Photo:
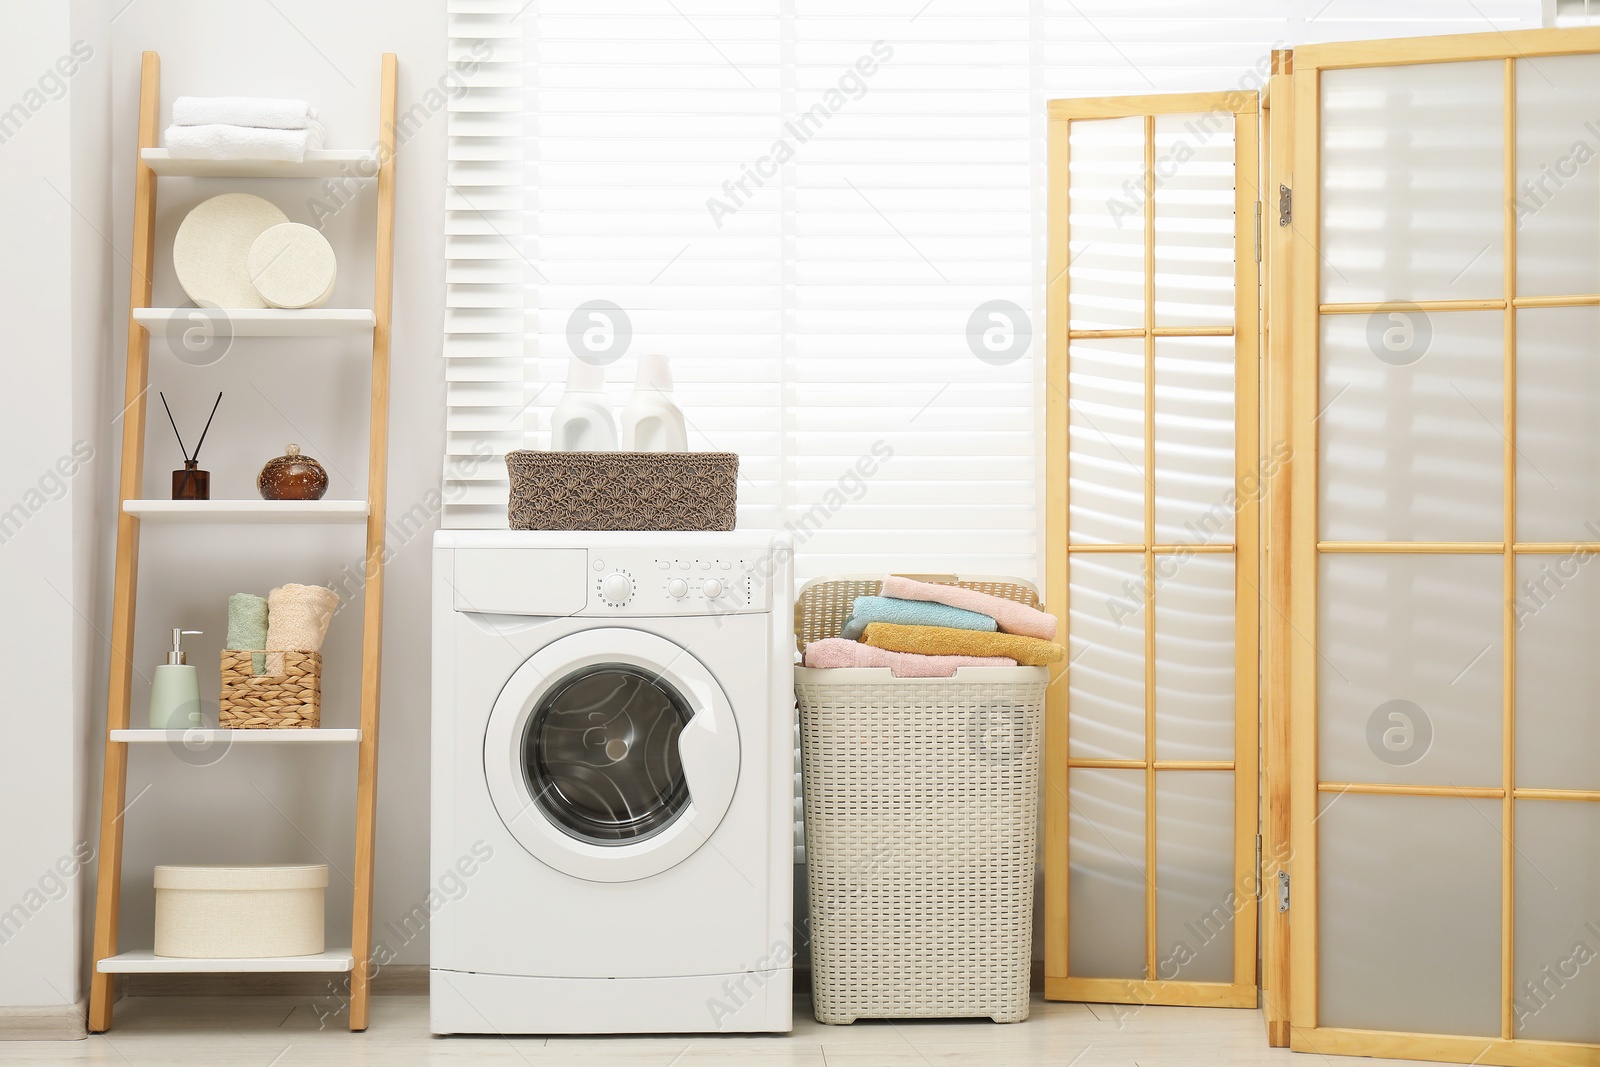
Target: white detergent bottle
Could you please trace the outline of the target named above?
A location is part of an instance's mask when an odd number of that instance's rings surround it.
[[[617,429],[605,392],[605,369],[574,357],[570,362],[566,390],[551,415],[551,451],[615,451],[617,447]]]
[[[667,357],[657,354],[646,354],[639,357],[635,389],[622,414],[622,450],[627,451],[652,452],[682,452],[687,450],[687,435],[683,414],[672,399],[673,383]]]

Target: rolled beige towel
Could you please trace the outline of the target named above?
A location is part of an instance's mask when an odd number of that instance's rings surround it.
[[[291,584],[272,589],[268,596],[268,626],[266,648],[270,651],[319,651],[324,640],[333,614],[339,603],[337,595],[325,586]],[[266,668],[269,675],[283,673],[282,657],[268,655]]]

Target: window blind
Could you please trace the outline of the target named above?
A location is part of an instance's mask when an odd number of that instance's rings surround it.
[[[508,485],[502,456],[524,444],[522,421],[528,399],[525,359],[531,309],[525,296],[533,266],[524,247],[523,219],[527,197],[525,115],[529,99],[522,73],[526,47],[519,19],[520,0],[449,0],[447,64],[455,76],[448,106],[445,208],[445,311],[443,340],[447,401],[442,523],[448,528],[505,527]]]
[[[452,59],[491,51],[450,104],[445,358],[450,410],[445,472],[446,526],[505,525],[504,450],[548,445],[549,416],[575,352],[607,367],[613,404],[626,402],[638,354],[657,351],[670,357],[693,447],[741,454],[740,525],[790,528],[799,576],[890,569],[1012,574],[1037,579],[1043,409],[1044,99],[1258,86],[1271,48],[1314,41],[1537,26],[1538,0],[1250,0],[1206,6],[1182,0],[896,0],[449,0]]]

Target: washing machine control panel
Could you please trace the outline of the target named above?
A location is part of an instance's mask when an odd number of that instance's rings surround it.
[[[663,554],[646,550],[589,551],[591,581],[590,614],[683,615],[768,611],[772,600],[769,589],[772,572],[771,560],[730,554]]]

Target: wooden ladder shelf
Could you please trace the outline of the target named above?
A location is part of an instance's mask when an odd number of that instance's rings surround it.
[[[382,56],[377,151],[321,154],[304,164],[171,160],[159,148],[160,56],[143,53],[134,194],[134,221],[109,686],[93,959],[88,1030],[102,1033],[112,1026],[115,975],[133,972],[349,972],[349,1029],[362,1032],[368,1026],[379,723],[393,265],[395,118],[398,61],[392,53]],[[189,960],[154,956],[149,950],[118,952],[118,931],[129,745],[161,732],[129,729],[140,530],[145,519],[200,522],[364,521],[366,525],[360,723],[359,731],[260,731],[277,736],[252,740],[354,742],[358,750],[351,946],[314,956],[253,960]],[[169,502],[141,500],[151,328],[159,329],[164,316],[151,310],[157,175],[321,178],[349,157],[376,167],[377,218],[374,297],[371,313],[281,312],[286,323],[251,331],[259,335],[338,335],[371,330],[371,403],[367,501],[323,501],[320,507],[274,509],[259,502],[220,501],[173,507]]]

